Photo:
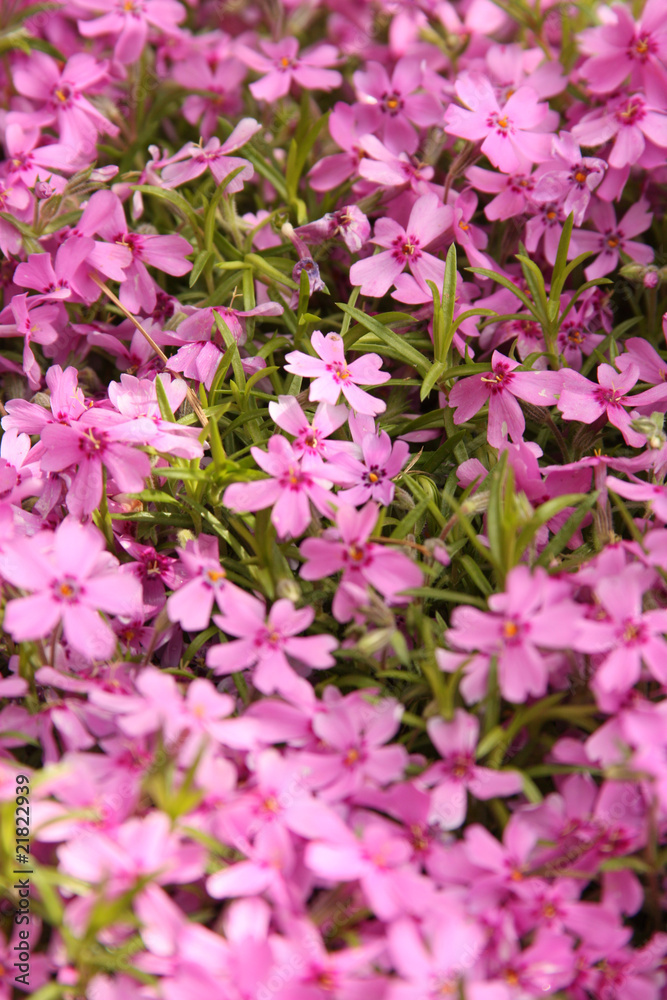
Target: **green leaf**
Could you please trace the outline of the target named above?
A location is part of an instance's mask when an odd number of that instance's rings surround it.
[[[374,317],[370,317],[360,310],[343,303],[337,303],[338,307],[375,335],[381,343],[385,343],[393,348],[401,360],[415,369],[425,378],[428,373],[430,365],[427,358],[421,354],[401,337]]]
[[[420,389],[420,399],[423,401],[430,393],[438,380],[447,369],[444,361],[435,361],[431,367]]]
[[[192,288],[199,278],[206,266],[215,259],[215,253],[211,250],[202,250],[196,257],[193,266],[193,268],[189,276],[189,287]]]
[[[557,557],[565,547],[595,504],[599,495],[597,491],[592,495],[587,497],[572,513],[557,533],[552,537],[547,545],[542,551],[536,561],[536,565],[548,567],[553,559]]]
[[[444,361],[450,349],[454,332],[453,321],[456,297],[457,281],[457,255],[456,246],[453,242],[449,248],[446,259],[442,296],[442,305],[444,332],[443,353],[441,357],[437,356],[436,360]]]
[[[201,220],[194,209],[183,196],[173,191],[161,188],[151,185],[139,184],[141,185],[133,185],[133,190],[150,195],[166,202],[174,208],[177,214],[190,223],[201,249],[203,249],[202,243],[201,224]]]
[[[531,301],[511,280],[502,275],[488,269],[476,267],[469,267],[465,269],[477,274],[479,274],[491,279],[507,289],[521,301],[528,310],[539,322],[539,318]]]
[[[162,418],[170,422],[176,422],[176,420],[169,403],[162,379],[158,376],[154,382],[158,402]]]
[[[542,526],[567,507],[575,507],[588,499],[587,494],[566,494],[551,499],[540,505],[534,513],[518,536],[516,546],[516,556],[518,560],[533,539],[536,533]]]
[[[551,303],[560,301],[560,296],[567,276],[566,272],[567,260],[574,220],[574,214],[570,213],[564,224],[559,242],[555,261],[552,274],[549,302]]]
[[[549,317],[548,314],[548,303],[546,293],[544,278],[540,268],[528,257],[522,254],[517,254],[516,257],[520,262],[525,280],[535,304],[534,314],[538,315],[543,326],[548,326]]]

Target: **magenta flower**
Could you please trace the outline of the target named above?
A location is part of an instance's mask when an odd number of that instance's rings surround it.
[[[278,691],[287,698],[304,684],[289,664],[288,657],[310,668],[322,669],[333,666],[335,661],[330,653],[339,645],[333,636],[323,635],[301,636],[312,623],[316,613],[309,607],[298,609],[287,599],[278,600],[267,613],[264,603],[247,594],[243,605],[234,607],[230,614],[213,616],[214,621],[222,631],[237,638],[209,648],[206,664],[218,674],[230,673],[254,666],[252,677],[253,685],[266,695]]]
[[[307,561],[301,569],[301,576],[307,580],[317,580],[343,571],[342,583],[351,583],[365,592],[369,584],[381,593],[389,604],[407,603],[399,595],[404,591],[422,585],[423,575],[419,567],[406,556],[384,545],[367,541],[378,519],[378,507],[370,502],[360,510],[341,504],[336,512],[336,528],[326,529],[320,538],[308,538],[301,544],[300,551]],[[334,614],[339,621],[348,621],[352,616],[354,605],[344,588],[340,586],[334,598],[333,607]]]
[[[445,114],[446,132],[473,142],[481,142],[481,150],[495,167],[507,174],[526,172],[527,165],[548,159],[551,146],[551,135],[541,130],[547,124],[550,113],[547,103],[540,103],[537,93],[531,88],[523,86],[514,92],[501,108],[492,85],[486,77],[476,73],[469,73],[458,77],[454,88],[465,108],[451,104]]]
[[[44,532],[6,544],[0,559],[0,571],[7,582],[31,594],[8,602],[3,626],[18,643],[47,637],[58,624],[62,622],[64,636],[70,646],[89,660],[102,660],[111,657],[117,643],[113,631],[99,615],[100,611],[125,615],[131,615],[141,607],[141,589],[137,580],[130,575],[118,572],[118,561],[105,551],[105,542],[102,533],[91,524],[83,525],[67,517],[54,532]]]
[[[96,408],[87,411],[75,422],[68,426],[51,423],[44,428],[42,435],[44,450],[40,463],[43,470],[49,472],[61,472],[70,468],[76,468],[67,495],[68,510],[77,516],[89,515],[98,506],[102,498],[104,467],[112,475],[117,487],[116,492],[137,493],[144,489],[144,480],[151,474],[150,457],[131,445],[145,442],[155,429],[152,421],[145,419],[131,420],[112,411]]]
[[[650,105],[641,93],[617,98],[601,108],[587,113],[572,128],[572,137],[588,147],[598,146],[614,138],[614,145],[607,158],[610,168],[621,169],[635,164],[644,152],[647,140],[661,148],[667,147],[667,116],[659,106]]]
[[[328,213],[320,219],[294,230],[295,235],[304,241],[317,244],[333,239],[342,239],[348,249],[352,253],[358,252],[366,243],[370,237],[371,227],[365,214],[355,205],[348,205],[332,213]]]
[[[491,657],[497,657],[498,680],[502,696],[513,703],[521,703],[531,696],[540,697],[546,692],[549,676],[549,663],[539,649],[560,650],[571,645],[578,619],[582,617],[585,609],[570,599],[570,586],[567,581],[550,578],[543,569],[532,573],[524,565],[513,569],[507,576],[505,593],[491,595],[488,602],[491,614],[469,607],[457,607],[452,614],[452,626],[446,633],[447,642],[458,652],[438,651],[438,662],[442,670],[453,671],[465,664],[461,691],[468,702],[478,701],[484,696]]]
[[[61,142],[66,146],[71,147],[89,162],[96,158],[96,141],[98,132],[117,136],[120,130],[83,96],[88,91],[96,92],[100,84],[108,81],[108,62],[98,62],[92,55],[80,52],[72,56],[61,70],[55,60],[44,52],[33,51],[13,68],[12,76],[16,91],[40,105],[35,112],[13,111],[9,122],[29,128],[55,125]]]
[[[651,675],[662,685],[667,684],[667,609],[643,610],[643,596],[656,582],[655,570],[634,564],[627,567],[617,575],[603,577],[595,587],[595,594],[605,614],[603,618],[596,612],[594,617],[577,622],[573,648],[587,652],[605,654],[598,666],[592,683],[594,690],[603,694],[628,692],[637,682],[642,675],[642,662],[646,665]]]
[[[200,534],[196,541],[188,540],[185,549],[177,549],[184,573],[188,578],[167,600],[167,612],[171,621],[179,623],[183,629],[193,632],[198,632],[206,628],[210,622],[214,600],[222,612],[228,605],[233,608],[250,596],[227,580],[226,570],[220,564],[218,540],[212,535]]]
[[[172,421],[163,419],[158,401],[155,381],[151,379],[140,379],[128,374],[122,374],[120,383],[110,382],[108,388],[109,399],[117,411],[129,419],[151,420],[155,428],[152,434],[146,434],[145,443],[158,451],[188,459],[195,459],[203,456],[203,447],[198,438],[200,431],[198,427],[188,427]],[[188,387],[183,379],[173,379],[167,373],[161,373],[156,376],[163,388],[172,412],[175,413],[184,401]]]
[[[435,94],[422,91],[424,71],[421,59],[413,56],[399,59],[390,77],[381,62],[367,61],[364,69],[354,72],[353,79],[358,102],[373,109],[374,117],[369,133],[381,129],[383,137],[396,150],[402,149],[414,140],[415,130],[413,126],[426,127],[441,123],[442,107]]]
[[[382,384],[391,377],[389,373],[381,370],[382,359],[375,353],[365,354],[349,364],[345,360],[343,339],[337,334],[331,333],[325,336],[319,331],[313,331],[311,343],[319,358],[315,358],[300,351],[293,351],[286,356],[285,370],[289,373],[314,379],[310,387],[309,398],[314,401],[323,401],[333,405],[337,404],[341,391],[352,408],[358,412],[375,416],[386,410],[386,404],[359,388],[360,384],[372,386]]]
[[[167,188],[174,188],[201,175],[209,167],[217,185],[222,184],[231,173],[241,167],[242,169],[229,183],[226,188],[226,194],[233,194],[241,191],[245,182],[253,177],[254,169],[251,163],[245,159],[229,155],[248,143],[261,127],[255,119],[243,118],[222,145],[217,137],[211,138],[204,147],[193,142],[186,143],[179,152],[172,157],[162,169],[161,178],[163,186]]]
[[[409,454],[409,445],[404,441],[397,441],[392,444],[391,438],[384,432],[364,434],[361,443],[361,460],[349,453],[336,455],[334,461],[337,467],[347,475],[345,484],[354,483],[351,487],[338,492],[338,499],[358,507],[371,499],[386,506],[392,502],[395,490],[392,480],[397,476],[407,461]]]
[[[473,166],[466,171],[466,177],[475,189],[495,196],[484,208],[485,217],[491,221],[507,219],[525,212],[527,207],[532,207],[532,195],[536,182],[536,177],[526,172],[512,173],[507,175]]]
[[[199,54],[173,64],[171,71],[174,79],[186,89],[208,92],[205,94],[189,94],[183,103],[183,117],[193,126],[199,126],[199,133],[207,143],[217,130],[219,117],[236,118],[241,108],[241,86],[247,74],[247,68],[235,58],[218,58],[215,50],[204,58]]]
[[[612,491],[625,498],[634,501],[643,501],[651,504],[651,508],[660,521],[667,524],[667,487],[662,484],[646,482],[633,475],[630,482],[621,480],[613,476],[606,476],[606,484]]]
[[[77,0],[77,7],[92,12],[99,12],[102,16],[89,20],[81,20],[77,22],[79,32],[86,38],[112,35],[114,42],[114,60],[127,65],[136,62],[146,47],[149,27],[157,29],[162,34],[167,35],[176,33],[177,26],[186,18],[186,9],[175,0]]]
[[[494,447],[501,447],[509,436],[515,442],[522,441],[525,425],[524,417],[516,396],[538,406],[548,406],[554,404],[561,384],[561,373],[544,371],[514,372],[519,364],[494,350],[491,372],[467,377],[456,383],[449,395],[449,403],[456,408],[454,423],[459,424],[471,419],[488,400],[488,441]]]
[[[59,247],[53,260],[50,253],[29,254],[27,262],[22,262],[17,266],[14,276],[15,284],[40,292],[40,301],[58,301],[68,299],[75,301],[85,301],[89,304],[99,297],[99,288],[90,282],[87,272],[94,268],[94,264],[87,268],[82,266],[95,250],[95,241],[89,238],[81,237],[69,239]]]
[[[329,460],[344,451],[350,452],[355,450],[352,443],[330,439],[330,435],[347,421],[350,410],[343,404],[335,406],[322,401],[310,421],[294,396],[280,395],[277,402],[273,401],[269,403],[269,415],[281,429],[294,436],[293,447],[301,459],[314,459]]]
[[[261,79],[248,85],[252,95],[259,101],[274,101],[287,95],[293,82],[307,90],[321,90],[328,91],[342,84],[342,75],[335,70],[327,68],[338,62],[338,52],[335,46],[325,44],[316,46],[299,55],[299,44],[296,38],[288,37],[276,42],[260,40],[259,45],[264,55],[244,45],[237,45],[237,56],[258,73],[264,74]]]
[[[60,194],[65,186],[65,180],[57,175],[61,173],[73,173],[78,167],[75,157],[75,150],[61,143],[56,143],[38,146],[41,136],[40,130],[34,129],[24,130],[17,122],[6,126],[4,141],[10,178],[14,181],[20,180],[26,188],[32,188],[41,179],[50,178],[49,182]]]
[[[639,372],[635,364],[630,364],[619,374],[611,365],[603,364],[597,368],[598,386],[591,382],[578,372],[567,369],[562,370],[562,388],[558,401],[558,407],[565,420],[577,420],[589,425],[605,415],[608,421],[620,430],[627,444],[636,447],[643,447],[646,438],[631,427],[631,416],[626,412],[626,407],[652,404],[667,398],[667,385],[663,384],[631,396],[626,393],[638,382]]]
[[[467,789],[476,798],[484,800],[494,797],[512,795],[522,791],[522,778],[519,772],[501,771],[476,765],[475,755],[479,734],[479,719],[457,708],[453,720],[448,722],[441,718],[429,719],[427,726],[429,736],[443,760],[432,765],[420,778],[420,782],[431,788],[435,786],[432,792],[430,821],[448,830],[456,829],[464,823],[467,810]]]
[[[388,929],[388,944],[399,978],[390,981],[386,1000],[434,1000],[463,993],[470,1000],[504,1000],[507,993],[494,990],[493,985],[482,982],[478,991],[474,982],[468,982],[468,977],[481,957],[485,942],[482,926],[467,915],[463,907],[455,899],[449,899],[446,907],[439,912],[436,921],[429,921],[429,949],[423,939],[424,927],[419,930],[413,920],[404,917],[392,922]]]
[[[34,390],[42,385],[42,373],[30,345],[34,343],[45,345],[55,343],[59,334],[59,328],[63,322],[62,307],[55,303],[30,309],[28,305],[35,305],[34,300],[29,302],[27,294],[13,296],[9,305],[15,323],[0,326],[0,337],[22,337],[24,342],[23,355],[23,369],[27,377],[30,388]],[[0,318],[4,318],[5,309]]]
[[[652,100],[663,101],[667,95],[667,28],[665,24],[662,0],[648,0],[638,21],[634,22],[630,11],[620,3],[612,7],[614,20],[581,32],[578,37],[581,51],[589,57],[581,67],[580,73],[588,82],[589,90],[595,93],[610,93],[620,87],[629,75],[632,88],[641,85]]]
[[[432,280],[440,289],[444,278],[444,263],[424,249],[445,232],[451,224],[452,210],[443,204],[435,193],[422,195],[414,204],[405,228],[392,218],[384,217],[376,221],[373,243],[386,249],[380,253],[356,262],[350,269],[350,280],[353,285],[360,285],[362,294],[376,297],[384,295],[402,272],[407,264],[411,272],[425,292],[431,295],[426,280]]]
[[[324,469],[311,470],[301,463],[301,457],[291,444],[282,436],[273,434],[268,443],[268,453],[254,447],[250,450],[259,467],[269,474],[270,478],[246,483],[234,483],[226,488],[222,504],[236,511],[255,511],[272,507],[271,520],[280,538],[295,537],[303,533],[311,520],[310,501],[324,516],[331,516],[331,484]]]
[[[370,107],[358,105],[353,107],[343,102],[338,102],[335,106],[328,123],[330,135],[343,152],[324,157],[317,162],[311,169],[308,176],[310,184],[315,191],[325,191],[337,186],[356,174],[362,156],[361,139],[373,131],[374,110]],[[414,153],[417,147],[417,138],[414,134],[406,153]]]
[[[634,260],[645,265],[651,263],[654,255],[652,247],[630,238],[649,229],[653,215],[647,211],[648,202],[643,198],[629,208],[618,224],[613,207],[607,202],[597,201],[591,210],[591,217],[598,231],[578,230],[572,238],[578,252],[592,251],[598,255],[585,269],[586,279],[590,280],[601,277],[611,272],[618,266],[621,252],[625,253]]]
[[[607,166],[604,160],[591,157],[582,157],[581,152],[572,135],[567,132],[562,132],[552,140],[552,160],[541,165],[537,172],[538,180],[532,194],[533,200],[539,203],[552,202],[562,202],[561,208],[566,217],[574,212],[574,225],[578,227],[582,224],[591,198],[591,194],[603,179]]]
[[[432,166],[424,163],[415,155],[410,155],[403,149],[399,152],[395,152],[373,135],[364,135],[361,140],[360,145],[364,155],[359,164],[358,171],[361,177],[383,187],[403,188],[409,184],[412,191],[419,196],[429,192],[431,186],[428,182],[432,181],[435,172]]]
[[[181,276],[192,270],[192,264],[184,258],[193,251],[187,239],[175,234],[171,235],[142,234],[129,232],[122,204],[118,196],[109,191],[100,191],[97,195],[95,227],[94,231],[111,244],[117,244],[130,249],[132,257],[130,265],[125,271],[125,278],[120,287],[119,298],[129,311],[136,313],[143,311],[150,314],[155,309],[157,301],[155,286],[145,266],[151,265],[168,274]]]

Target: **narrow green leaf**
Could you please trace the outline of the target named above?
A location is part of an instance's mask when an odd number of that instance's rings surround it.
[[[552,274],[549,302],[560,301],[560,297],[567,275],[566,276],[567,259],[571,238],[574,221],[574,214],[570,213],[564,224],[559,242],[555,261]]]
[[[431,367],[420,388],[420,399],[423,400],[429,395],[438,380],[446,370],[446,363],[442,361],[435,361]]]
[[[343,303],[337,303],[338,307],[375,335],[381,342],[391,346],[403,361],[414,368],[424,377],[428,374],[429,366],[428,359],[414,348],[401,337],[374,317],[370,317],[360,310]]]
[[[539,317],[536,313],[533,304],[530,300],[511,280],[500,274],[488,269],[476,267],[469,267],[465,269],[477,274],[479,274],[491,279],[507,289],[519,299],[533,316],[539,321]]]

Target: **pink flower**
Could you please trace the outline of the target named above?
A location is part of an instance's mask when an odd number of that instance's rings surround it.
[[[34,390],[42,385],[42,372],[31,348],[31,342],[46,345],[54,343],[58,337],[60,327],[63,321],[62,307],[55,303],[30,309],[30,305],[35,305],[35,300],[29,301],[27,294],[13,296],[9,305],[15,323],[0,326],[0,337],[23,337],[23,369],[27,377],[30,388]]]
[[[345,360],[343,339],[336,333],[325,335],[316,330],[311,336],[311,343],[319,358],[315,358],[300,351],[293,351],[286,356],[285,370],[289,373],[314,379],[310,387],[309,398],[314,401],[323,401],[333,405],[337,404],[341,391],[352,408],[358,412],[375,416],[386,409],[386,404],[359,388],[360,383],[373,386],[384,383],[392,376],[387,372],[381,371],[382,360],[376,353],[365,354],[349,364]]]
[[[213,619],[220,629],[238,638],[210,648],[207,654],[207,665],[217,674],[234,672],[254,666],[252,678],[254,685],[266,695],[278,691],[286,697],[304,684],[289,664],[287,657],[293,658],[308,667],[320,669],[333,666],[335,662],[330,653],[339,645],[334,637],[325,635],[300,636],[314,621],[314,611],[308,607],[298,609],[287,599],[278,600],[267,613],[263,602],[247,594],[243,605],[234,607],[227,615],[214,615]]]
[[[42,435],[44,450],[40,463],[43,470],[49,472],[61,472],[71,467],[76,468],[67,496],[67,505],[70,513],[80,516],[90,514],[101,502],[103,487],[103,467],[110,472],[117,486],[117,492],[136,493],[141,491],[151,469],[149,456],[131,445],[145,442],[154,431],[153,422],[145,418],[134,421],[112,411],[97,408],[85,411],[76,422],[68,426],[51,423],[44,428]]]
[[[589,57],[580,69],[581,74],[588,82],[589,89],[594,93],[609,93],[619,88],[627,77],[631,76],[631,86],[641,85],[653,100],[664,101],[667,96],[667,28],[664,21],[664,10],[661,0],[648,0],[640,19],[635,23],[629,10],[617,3],[612,9],[614,19],[597,27],[587,29],[579,34],[580,50]]]
[[[258,511],[272,506],[271,519],[280,538],[298,536],[304,532],[311,520],[310,501],[324,515],[329,516],[331,511],[331,496],[329,491],[332,485],[323,466],[313,470],[301,463],[301,457],[291,444],[281,435],[273,435],[268,441],[268,453],[254,446],[251,450],[254,460],[271,478],[245,483],[234,483],[226,488],[222,504],[236,511]]]
[[[163,186],[167,188],[174,188],[201,175],[209,167],[217,185],[222,184],[231,173],[240,168],[240,172],[230,181],[225,190],[227,194],[233,194],[241,191],[245,182],[253,177],[254,169],[251,163],[245,159],[227,155],[245,146],[261,127],[255,119],[243,117],[223,144],[217,137],[211,138],[204,147],[193,142],[186,143],[178,153],[174,155],[162,169],[161,178]]]
[[[490,81],[480,74],[470,73],[458,77],[454,88],[465,108],[451,104],[445,114],[446,132],[474,142],[482,141],[481,150],[495,167],[507,174],[524,173],[528,164],[547,160],[551,146],[551,135],[539,130],[547,123],[549,112],[547,103],[540,103],[537,93],[530,87],[522,86],[511,95],[501,109]]]
[[[421,586],[423,581],[422,571],[408,557],[383,545],[367,541],[378,519],[378,507],[370,502],[360,510],[341,504],[336,512],[336,528],[327,529],[320,538],[308,538],[301,545],[300,552],[306,559],[300,575],[307,580],[317,580],[343,570],[342,583],[350,583],[366,591],[369,584],[379,591],[390,604],[407,603],[399,596],[402,591]],[[352,616],[354,604],[341,586],[334,597],[333,610],[338,621],[348,621]]]
[[[108,62],[98,62],[92,55],[80,52],[72,56],[61,70],[55,60],[44,52],[34,51],[12,68],[13,83],[19,93],[40,104],[36,112],[12,112],[8,124],[17,123],[24,128],[40,127],[55,125],[61,142],[66,146],[71,147],[89,162],[96,158],[96,140],[99,132],[115,136],[121,131],[99,112],[83,95],[89,90],[95,92],[100,84],[108,81]]]
[[[118,196],[109,191],[97,192],[95,232],[110,243],[129,248],[131,252],[131,262],[125,271],[125,278],[120,287],[119,299],[129,311],[136,313],[143,311],[150,314],[155,309],[157,301],[155,287],[146,268],[146,264],[172,275],[182,276],[192,270],[192,264],[184,258],[193,251],[187,239],[177,235],[142,234],[129,232],[122,204]]]
[[[374,110],[374,119],[369,132],[375,132],[381,128],[384,139],[390,142],[393,148],[400,149],[414,140],[415,132],[413,126],[426,127],[440,123],[443,108],[434,94],[423,91],[423,65],[419,57],[403,57],[398,61],[390,78],[382,63],[372,61],[366,62],[365,69],[354,72],[353,79],[358,101]]]
[[[561,373],[544,371],[514,372],[519,364],[494,350],[491,372],[467,377],[456,383],[449,395],[449,403],[456,408],[454,423],[461,424],[475,415],[488,399],[488,441],[494,447],[501,447],[508,435],[515,442],[522,441],[526,421],[515,396],[538,406],[554,405],[561,382]]]
[[[479,993],[474,982],[467,982],[468,970],[472,971],[481,956],[485,942],[482,927],[466,915],[464,908],[456,900],[448,900],[446,908],[442,908],[428,923],[427,938],[431,948],[426,947],[423,937],[426,928],[419,930],[413,920],[405,917],[393,921],[388,930],[388,946],[400,978],[390,980],[387,1000],[435,1000],[439,997],[455,996],[461,990],[469,1000],[504,1000],[504,994],[489,991],[489,984],[482,984]]]
[[[435,172],[432,166],[424,163],[415,155],[411,155],[403,149],[399,152],[395,152],[373,135],[366,135],[361,138],[360,145],[364,155],[358,166],[359,176],[385,188],[403,188],[409,184],[413,192],[418,195],[426,194],[431,186],[428,182],[432,181]]]
[[[188,459],[195,459],[203,456],[203,447],[198,439],[200,431],[198,427],[187,427],[172,421],[163,419],[158,400],[155,381],[151,379],[140,379],[128,374],[122,374],[120,383],[110,382],[108,388],[109,399],[117,411],[129,419],[146,419],[153,422],[154,432],[146,435],[146,443],[157,450]],[[184,401],[188,387],[183,379],[173,379],[166,372],[156,375],[163,388],[172,412],[175,413]]]
[[[175,33],[175,28],[186,18],[186,11],[182,5],[174,0],[77,0],[77,7],[92,12],[101,12],[103,16],[90,20],[81,20],[77,22],[79,32],[85,37],[96,37],[110,35],[114,37],[114,60],[127,65],[136,62],[146,47],[149,27],[155,28],[162,34]]]
[[[432,765],[420,778],[420,782],[429,787],[436,786],[432,792],[430,821],[450,830],[458,828],[465,820],[467,809],[467,789],[476,798],[484,800],[498,796],[512,795],[522,791],[522,778],[519,772],[494,770],[476,765],[475,755],[479,734],[479,719],[457,708],[452,721],[448,722],[441,718],[430,719],[427,724],[429,736],[443,760]]]
[[[353,107],[343,102],[338,102],[335,106],[328,123],[330,135],[343,152],[324,157],[313,166],[308,174],[310,185],[317,191],[325,191],[337,186],[356,174],[363,153],[361,147],[361,139],[373,130],[374,109],[359,105]],[[414,134],[407,152],[412,153],[417,149],[417,138]]]
[[[340,72],[326,68],[336,64],[338,60],[338,52],[334,46],[325,44],[316,46],[299,55],[299,44],[296,38],[288,37],[276,42],[260,40],[259,45],[264,55],[244,45],[237,46],[237,56],[258,73],[265,74],[261,79],[249,85],[250,91],[258,101],[273,101],[287,95],[293,82],[307,90],[320,90],[329,91],[343,83]]]
[[[199,632],[209,626],[214,600],[223,612],[228,602],[234,607],[249,595],[227,580],[226,572],[220,563],[218,541],[216,537],[201,533],[195,541],[189,539],[185,548],[177,550],[184,572],[190,578],[170,596],[167,602],[167,612],[171,621],[177,622],[185,629],[192,632]]]
[[[444,206],[436,194],[431,193],[422,196],[415,202],[405,228],[391,217],[380,218],[375,225],[375,237],[371,242],[387,249],[383,252],[356,262],[350,269],[350,282],[360,286],[363,295],[380,296],[385,294],[403,271],[406,264],[424,291],[430,295],[426,280],[434,281],[438,288],[442,287],[445,264],[424,249],[445,232],[451,223],[452,211],[448,206]]]
[[[590,652],[606,654],[597,668],[592,687],[603,694],[627,692],[641,677],[643,663],[647,666],[651,675],[661,684],[667,684],[667,645],[664,636],[667,631],[667,609],[643,610],[643,596],[656,580],[654,569],[632,564],[615,576],[607,576],[595,586],[595,594],[606,616],[583,620],[577,623],[573,648]]]
[[[404,441],[393,442],[385,431],[363,435],[361,443],[361,460],[348,453],[335,456],[334,461],[338,469],[347,474],[346,486],[351,481],[352,487],[339,491],[337,495],[340,500],[358,507],[371,499],[386,506],[392,502],[395,490],[392,480],[397,476],[407,461],[409,453],[409,445]]]
[[[641,448],[646,438],[631,427],[631,417],[626,411],[626,407],[650,404],[667,399],[667,385],[663,384],[631,396],[627,394],[639,379],[639,372],[635,364],[630,364],[619,374],[611,365],[603,364],[597,368],[598,386],[591,382],[578,372],[566,368],[561,372],[563,379],[562,389],[558,401],[558,407],[565,420],[577,420],[589,425],[605,415],[610,423],[620,430],[627,444]]]
[[[595,203],[591,211],[591,217],[598,232],[579,230],[572,237],[577,252],[590,251],[598,255],[585,269],[585,277],[590,280],[601,277],[613,271],[618,265],[621,251],[645,266],[653,260],[653,249],[647,245],[630,239],[647,229],[651,226],[652,214],[647,211],[648,202],[643,198],[629,208],[618,224],[612,204],[599,201]]]
[[[173,64],[171,72],[175,81],[188,90],[204,91],[208,94],[190,94],[183,103],[183,117],[193,126],[199,125],[199,132],[206,143],[217,131],[219,117],[236,118],[241,107],[241,86],[247,74],[247,68],[235,58],[218,58],[219,50],[214,50],[203,58],[199,53],[182,61],[177,61]]]
[[[65,638],[71,647],[88,659],[106,659],[112,655],[116,644],[115,635],[107,623],[99,616],[99,611],[128,615],[141,606],[141,589],[137,580],[129,575],[118,572],[118,561],[106,552],[103,534],[92,525],[83,525],[67,517],[54,532],[41,532],[30,538],[19,539],[6,545],[0,559],[0,571],[6,580],[31,594],[8,602],[3,625],[18,643],[46,637],[61,621]]]
[[[610,167],[620,169],[635,164],[644,152],[647,140],[661,148],[667,147],[667,115],[658,107],[650,105],[641,93],[628,96],[623,96],[611,101],[603,108],[588,112],[572,128],[572,137],[588,147],[596,147],[615,137],[614,145],[607,158]]]
[[[370,224],[366,216],[356,205],[348,205],[332,213],[328,213],[321,219],[295,229],[295,234],[301,239],[308,242],[317,244],[333,239],[342,239],[348,249],[352,253],[358,252],[367,242],[371,231]]]
[[[549,664],[539,649],[566,649],[575,635],[576,622],[583,614],[585,609],[570,599],[570,586],[567,581],[550,578],[543,569],[532,573],[523,565],[509,571],[505,592],[491,596],[488,601],[491,614],[469,607],[457,607],[452,614],[452,626],[446,633],[447,642],[456,650],[476,654],[472,657],[438,650],[438,663],[442,669],[451,672],[464,665],[464,678],[460,689],[468,702],[480,700],[484,695],[491,657],[496,656],[499,687],[504,698],[515,703],[521,703],[531,696],[540,697],[546,692],[549,675]]]
[[[330,435],[347,421],[350,410],[343,404],[334,406],[326,402],[320,402],[310,421],[294,396],[279,395],[278,402],[273,401],[269,403],[269,412],[272,419],[281,429],[294,436],[293,447],[301,459],[313,459],[329,460],[344,451],[349,452],[355,450],[352,443],[330,439]]]
[[[476,190],[497,195],[484,207],[484,214],[489,221],[504,220],[523,213],[531,203],[532,194],[537,180],[527,172],[512,173],[507,176],[475,166],[471,166],[466,172],[465,176]]]
[[[553,160],[545,163],[537,170],[539,178],[532,195],[534,201],[541,203],[562,201],[562,211],[566,217],[574,212],[574,226],[581,226],[591,198],[591,194],[603,179],[607,165],[604,160],[591,157],[582,157],[579,147],[570,133],[561,131],[558,138],[554,137],[552,141],[552,152]]]

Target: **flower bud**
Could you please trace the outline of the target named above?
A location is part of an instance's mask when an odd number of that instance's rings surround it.
[[[290,600],[294,605],[301,599],[302,595],[301,589],[294,579],[282,578],[277,582],[276,588],[276,592],[279,598],[284,598]]]
[[[56,193],[56,189],[46,181],[37,180],[34,186],[34,195],[39,200],[45,200],[51,197]]]

